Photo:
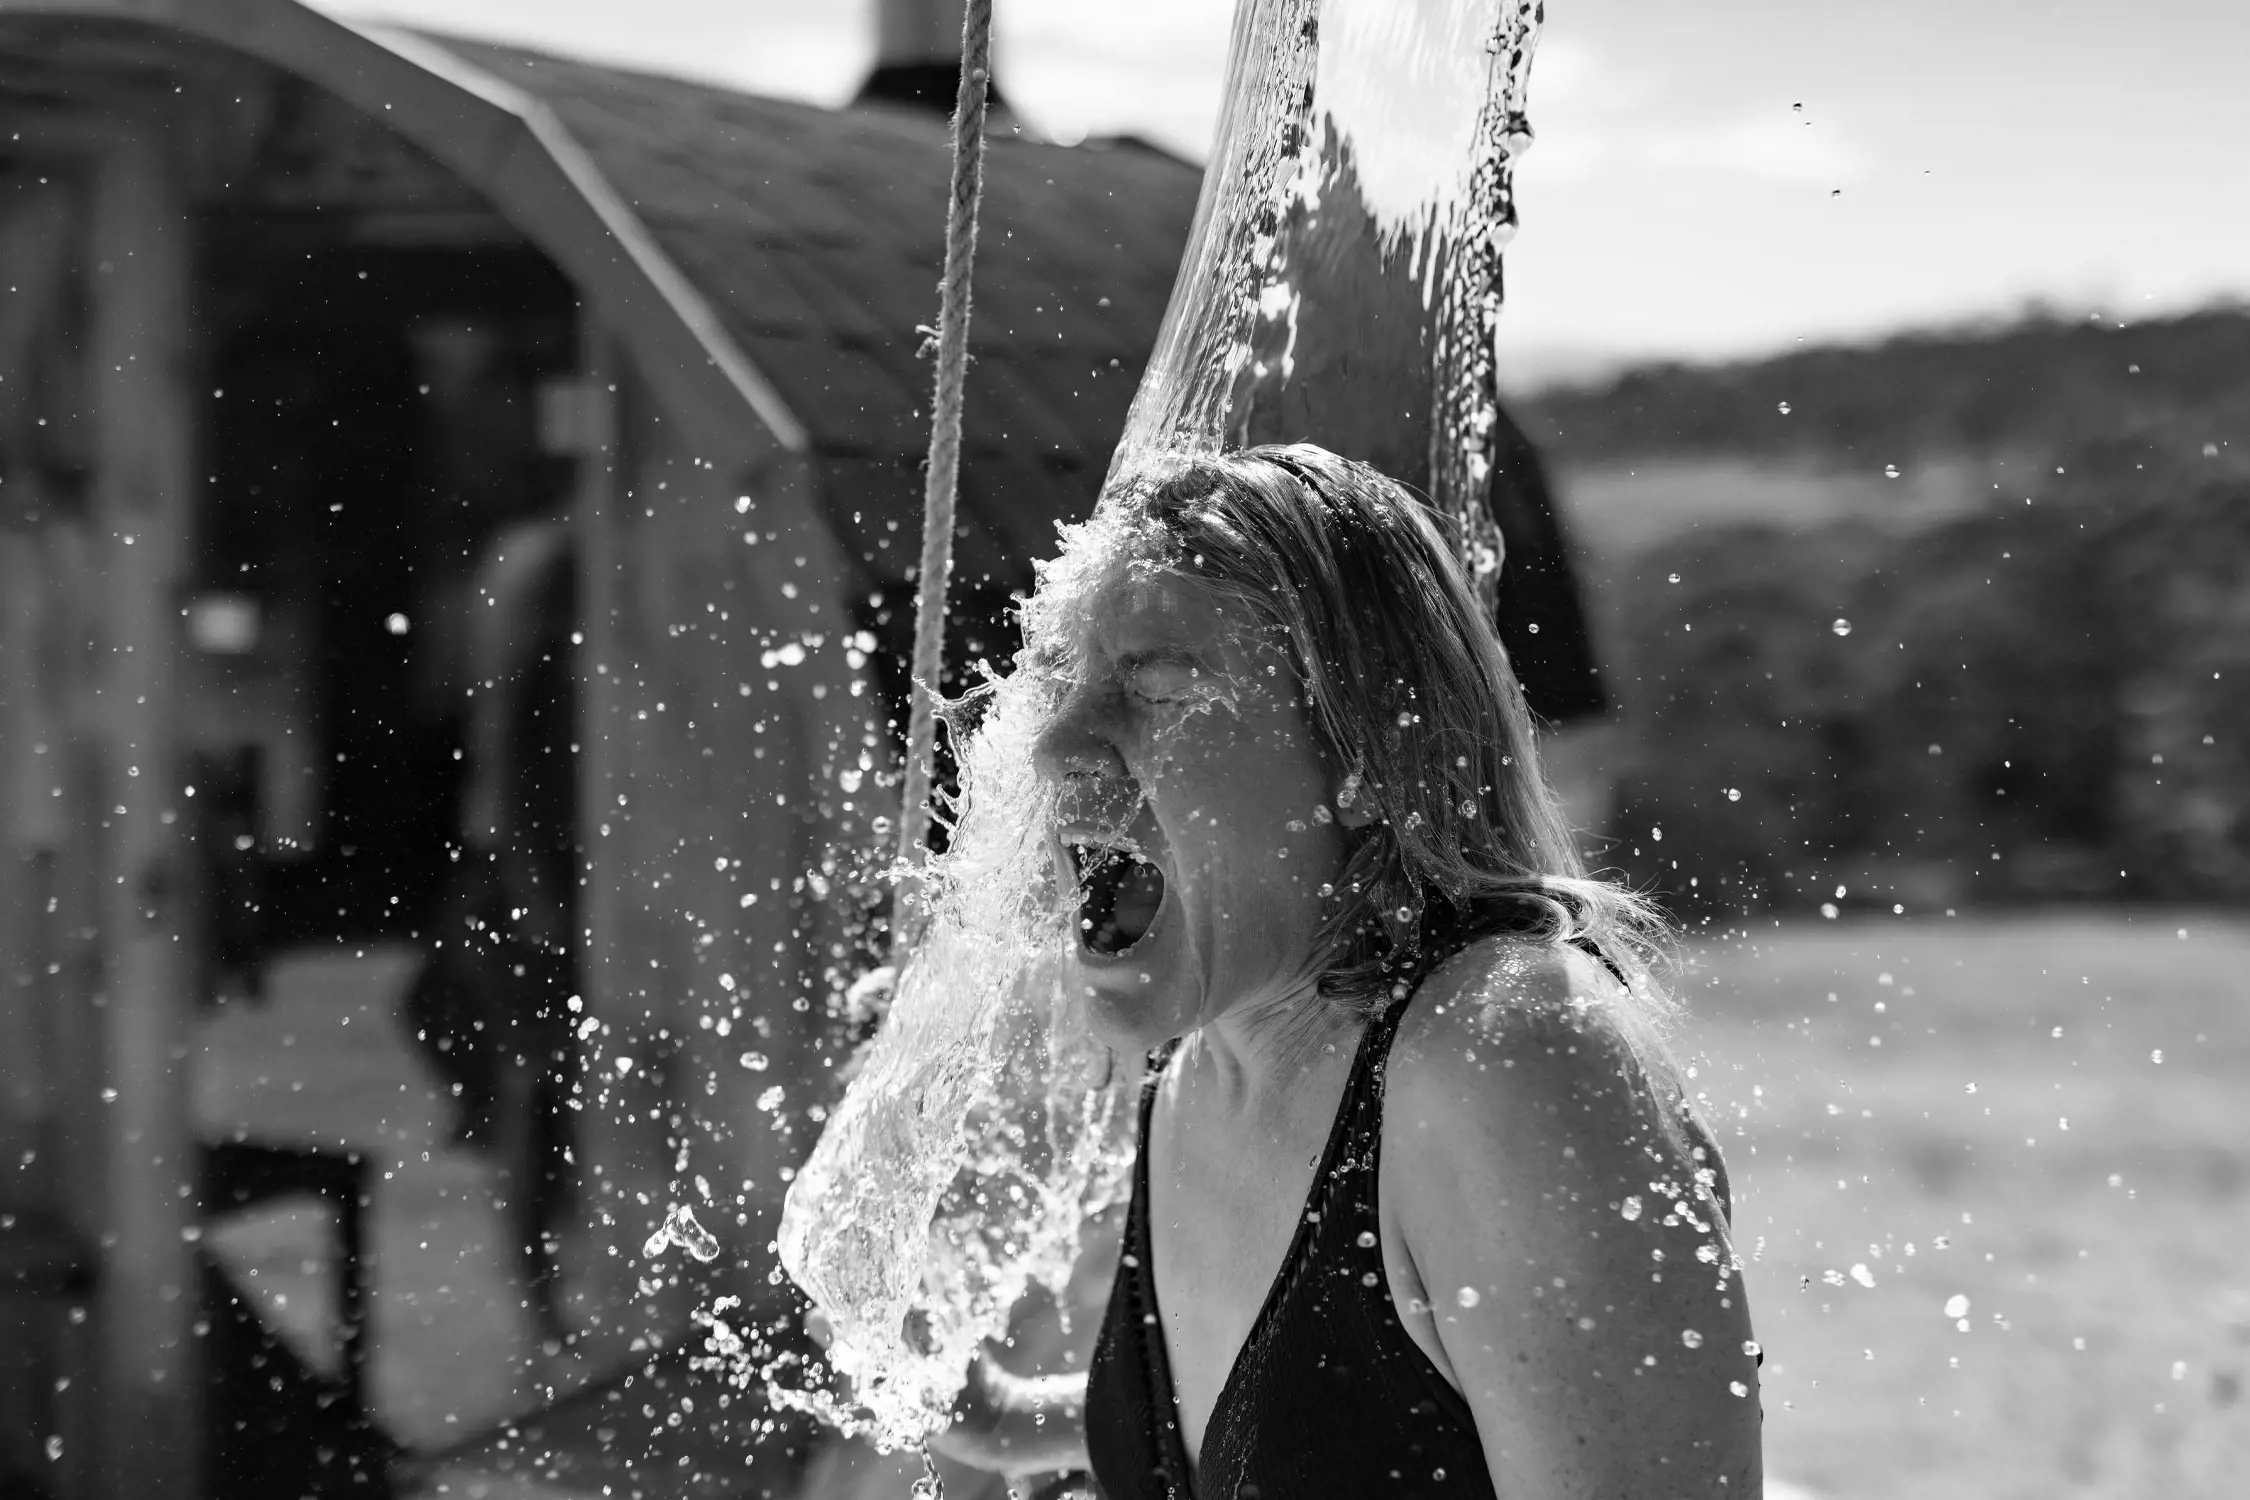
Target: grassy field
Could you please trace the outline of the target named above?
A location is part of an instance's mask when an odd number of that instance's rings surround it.
[[[1954,518],[1983,504],[1996,478],[2021,478],[2003,461],[1958,459],[1917,464],[1890,479],[1879,460],[1849,470],[1798,460],[1750,457],[1678,458],[1630,463],[1558,463],[1554,481],[1572,541],[1600,558],[1630,558],[1660,566],[1667,547],[1714,529],[1753,524],[1801,531],[1848,521],[1912,529]]]
[[[1768,1472],[1828,1500],[2011,1500],[2060,1495],[2215,1500],[2250,1490],[2250,946],[2250,919],[2140,911],[2005,919],[1794,923],[1692,948],[1686,986],[1696,1017],[1684,1043],[1726,1145],[1765,1372]],[[392,1174],[376,1197],[375,1396],[386,1426],[409,1441],[439,1445],[526,1399],[510,1369],[523,1343],[476,1164],[443,1146],[438,1101],[387,1010],[397,963],[305,969],[266,1010],[213,1019],[197,1090],[206,1131],[350,1141]],[[238,1249],[272,1278],[297,1268],[299,1238],[277,1223]],[[1954,1296],[1968,1298],[1967,1333],[1944,1310]],[[306,1275],[287,1284],[309,1298],[323,1280]]]
[[[1738,1198],[1737,1233],[1764,1347],[1768,1472],[1832,1497],[2234,1497],[2250,1491],[2250,1031],[2250,921],[2202,913],[2078,913],[2015,919],[1767,923],[1691,951],[1689,1054],[1727,1145]]]

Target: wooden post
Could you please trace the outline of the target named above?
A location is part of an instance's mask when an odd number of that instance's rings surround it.
[[[618,385],[614,450],[605,471],[588,462],[579,510],[583,615],[582,832],[586,847],[587,1004],[600,1029],[584,1043],[586,1153],[602,1175],[587,1182],[586,1202],[620,1222],[602,1226],[620,1250],[597,1265],[662,1289],[639,1313],[654,1329],[677,1336],[695,1294],[740,1295],[754,1325],[782,1295],[767,1278],[782,1196],[814,1133],[804,1110],[828,1098],[826,970],[844,962],[845,902],[821,867],[849,820],[865,828],[865,796],[892,811],[891,795],[853,767],[875,740],[851,673],[849,571],[816,518],[813,471],[800,456],[769,451],[763,463],[714,464],[657,402],[636,366],[588,360],[594,386]],[[680,1256],[645,1258],[639,1248],[673,1202],[692,1206],[723,1247],[709,1271]]]
[[[177,739],[178,621],[189,554],[193,416],[188,349],[189,241],[187,216],[158,131],[145,125],[124,135],[98,164],[91,217],[89,357],[97,438],[93,522],[105,585],[93,687],[94,734],[102,747],[96,825],[81,832],[101,846],[105,1109],[99,1341],[105,1423],[100,1494],[146,1500],[199,1494],[193,1325],[198,1299],[187,1057],[199,964],[186,788]]]
[[[623,517],[619,514],[621,369],[615,339],[588,308],[582,311],[580,396],[576,403],[579,436],[573,521],[578,561],[577,591],[581,638],[578,657],[578,817],[583,879],[578,942],[580,977],[588,1005],[610,988],[614,940],[620,924],[617,888],[599,841],[606,838],[617,797],[630,778],[614,731],[624,716],[622,644],[619,635]]]

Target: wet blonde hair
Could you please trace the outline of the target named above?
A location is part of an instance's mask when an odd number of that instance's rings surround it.
[[[1169,461],[1114,488],[1106,502],[1129,528],[1155,538],[1170,557],[1151,559],[1242,604],[1286,635],[1314,729],[1365,824],[1351,831],[1347,861],[1330,894],[1321,937],[1332,955],[1319,985],[1325,1000],[1370,1015],[1384,1008],[1462,940],[1500,929],[1532,942],[1573,946],[1597,956],[1630,994],[1619,1020],[1644,1064],[1658,1063],[1673,1005],[1655,977],[1669,954],[1669,930],[1647,902],[1615,882],[1589,877],[1557,798],[1539,770],[1534,722],[1500,640],[1435,511],[1381,472],[1301,443]]]

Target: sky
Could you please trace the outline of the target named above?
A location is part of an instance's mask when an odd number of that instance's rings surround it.
[[[2250,3],[2238,0],[1552,0],[1529,91],[1538,142],[1518,173],[1522,229],[1510,252],[1507,342],[1513,384],[1583,373],[1634,358],[1712,359],[2011,314],[2031,302],[2128,321],[2250,292]],[[396,19],[729,83],[751,92],[843,103],[868,67],[874,23],[866,0],[331,0],[322,7],[354,19]],[[1134,132],[1201,161],[1218,106],[1231,5],[1220,0],[997,0],[998,78],[1026,123],[1056,139]]]

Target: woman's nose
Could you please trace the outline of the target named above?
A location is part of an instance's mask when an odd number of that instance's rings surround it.
[[[1033,748],[1034,765],[1042,778],[1066,784],[1074,777],[1121,778],[1129,774],[1113,740],[1104,730],[1098,694],[1083,686],[1069,689],[1058,695],[1051,716],[1035,737]]]
[[[1056,790],[1055,816],[1060,826],[1109,835],[1123,834],[1139,809],[1142,790],[1122,753],[1113,726],[1118,709],[1116,693],[1081,684],[1057,699],[1052,717],[1034,739],[1033,754],[1038,774]]]

